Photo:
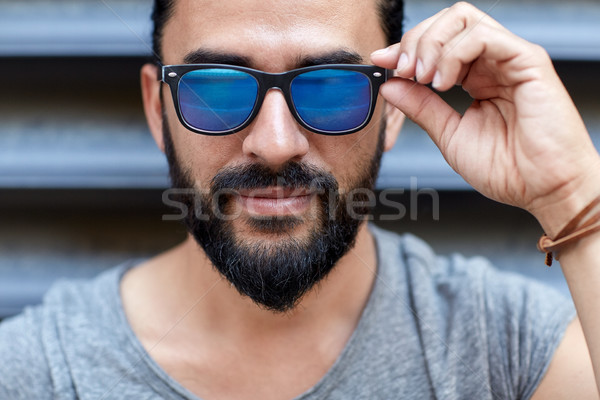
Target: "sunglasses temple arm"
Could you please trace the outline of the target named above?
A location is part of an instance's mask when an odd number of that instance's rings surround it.
[[[395,75],[395,69],[386,69],[385,81],[386,81],[394,77]]]
[[[164,66],[160,63],[155,63],[155,64],[157,68],[157,80],[160,81],[164,81]]]

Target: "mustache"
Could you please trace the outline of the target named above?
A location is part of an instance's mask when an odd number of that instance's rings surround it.
[[[286,189],[293,189],[304,188],[316,191],[338,191],[338,182],[332,174],[320,168],[311,165],[290,161],[276,171],[262,164],[252,163],[221,169],[213,178],[211,182],[211,189],[212,193],[230,190],[234,191],[239,190],[260,189],[270,187],[280,187]]]

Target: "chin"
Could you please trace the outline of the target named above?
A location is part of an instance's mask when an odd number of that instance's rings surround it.
[[[264,241],[268,241],[273,244],[284,241],[294,240],[298,242],[306,242],[316,232],[322,232],[322,221],[311,218],[292,216],[254,216],[245,218],[241,225],[236,227],[237,223],[232,223],[232,230],[238,242],[250,244]]]

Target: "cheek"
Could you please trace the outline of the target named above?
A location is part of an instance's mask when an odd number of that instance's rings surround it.
[[[340,188],[345,188],[355,185],[358,176],[363,176],[370,166],[372,160],[376,153],[379,134],[379,123],[375,124],[371,123],[368,127],[359,132],[347,136],[329,137],[325,137],[320,140],[320,155],[328,169],[335,177],[338,181]]]
[[[234,135],[222,136],[208,136],[199,134],[189,131],[180,125],[177,119],[172,127],[172,133],[174,145],[178,160],[182,167],[190,173],[196,183],[203,186],[208,185],[212,179],[221,168],[231,164],[240,150],[241,146],[241,140]]]

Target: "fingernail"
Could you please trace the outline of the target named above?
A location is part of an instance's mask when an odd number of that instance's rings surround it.
[[[436,71],[432,82],[432,86],[437,89],[441,85],[442,81],[442,79],[441,75],[439,71]]]
[[[385,47],[387,48],[380,49],[373,52],[372,55],[383,55],[389,52],[390,48],[389,47]]]
[[[408,57],[406,53],[402,53],[399,60],[397,68],[398,70],[402,70],[407,67],[409,61]]]
[[[416,75],[417,79],[421,78],[421,77],[424,73],[424,66],[421,60],[419,59],[417,60],[416,69]]]

